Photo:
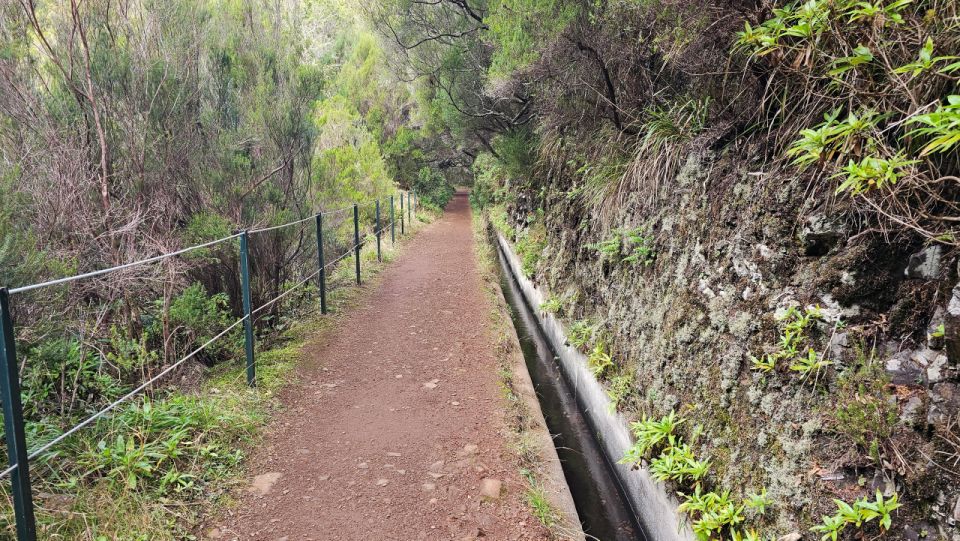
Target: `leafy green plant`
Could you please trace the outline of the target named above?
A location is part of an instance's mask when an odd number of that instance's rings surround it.
[[[621,374],[612,378],[606,393],[610,400],[610,407],[612,411],[616,411],[620,407],[622,403],[633,390],[634,379],[631,374]]]
[[[833,176],[843,178],[835,193],[849,192],[854,195],[859,195],[872,189],[879,189],[896,183],[905,174],[904,170],[913,165],[919,163],[919,160],[907,160],[902,152],[890,158],[880,158],[872,156],[863,157],[859,162],[850,159],[847,166]]]
[[[806,356],[798,356],[790,366],[790,369],[801,374],[803,377],[807,377],[811,372],[815,372],[832,364],[832,361],[822,358],[814,349],[809,348]]]
[[[763,487],[759,493],[752,493],[748,494],[744,502],[744,506],[749,509],[751,509],[762,515],[766,512],[767,508],[771,506],[773,502],[766,492],[766,487]]]
[[[611,236],[596,243],[591,243],[586,245],[587,248],[598,252],[603,256],[610,258],[614,258],[619,257],[621,251],[622,239],[618,231],[616,231]]]
[[[861,65],[873,62],[874,58],[872,51],[867,47],[861,44],[855,48],[852,55],[836,59],[833,63],[831,68],[828,73],[832,76],[839,76]]]
[[[613,366],[613,361],[607,350],[604,342],[598,342],[593,349],[588,357],[588,366],[595,377],[602,378],[607,371]]]
[[[625,263],[634,264],[640,263],[647,267],[653,262],[656,254],[652,238],[644,227],[637,227],[628,230],[616,229],[611,232],[610,236],[596,243],[586,244],[587,248],[596,251],[604,258]]]
[[[772,372],[775,368],[778,357],[774,354],[763,354],[758,357],[751,355],[749,355],[752,365],[752,369],[763,372]]]
[[[931,138],[920,152],[921,157],[932,153],[944,153],[960,143],[960,95],[948,95],[946,105],[938,105],[937,109],[929,113],[915,116],[907,120],[907,124],[918,124],[921,125],[907,134],[912,137],[918,137]]]
[[[758,356],[750,355],[752,369],[764,372],[772,372],[780,360],[786,360],[791,362],[791,369],[806,374],[812,369],[818,369],[831,363],[827,361],[819,361],[811,359],[809,351],[803,353],[803,346],[808,340],[808,330],[814,322],[823,318],[823,312],[817,306],[801,309],[795,306],[790,306],[782,314],[777,316],[781,330],[778,350],[772,353],[764,353]],[[824,363],[817,366],[817,362]]]
[[[733,528],[745,521],[744,511],[745,505],[738,505],[731,499],[729,491],[717,492],[703,492],[698,484],[692,493],[680,495],[684,498],[678,509],[696,518],[690,526],[699,539],[706,540],[721,536],[724,529],[729,529],[733,538]]]
[[[561,298],[554,295],[549,295],[540,305],[540,310],[543,312],[554,314],[558,313],[563,307],[563,302]]]
[[[933,332],[928,335],[932,338],[943,338],[945,335],[945,325],[942,323],[940,323]]]
[[[629,463],[638,463],[647,457],[650,452],[655,450],[660,446],[667,443],[671,437],[675,435],[676,429],[687,420],[677,416],[672,409],[670,413],[659,419],[644,415],[640,421],[632,422],[630,428],[636,440],[635,444],[629,449],[623,461]]]
[[[957,56],[933,56],[934,46],[934,42],[932,38],[928,37],[920,51],[917,60],[894,70],[895,73],[910,73],[911,77],[916,77],[922,73],[929,71],[937,64],[943,62],[957,59]],[[960,69],[960,63],[954,63],[943,68],[939,71],[946,73]]]
[[[531,223],[524,231],[517,233],[516,246],[517,254],[521,261],[521,270],[528,277],[532,277],[535,273],[539,262],[547,243],[546,238],[546,230],[540,221]]]
[[[668,444],[665,450],[658,456],[651,458],[649,466],[651,475],[656,481],[672,481],[680,483],[687,481],[698,481],[706,475],[710,467],[710,460],[702,461],[697,459],[688,444],[678,442],[675,436],[670,435],[668,439]]]
[[[895,0],[891,2],[884,0],[876,0],[872,2],[868,1],[853,2],[846,10],[845,13],[849,18],[849,22],[857,22],[867,20],[873,21],[877,20],[881,22],[883,26],[894,24],[904,24],[904,19],[901,12],[914,2],[911,0]]]
[[[892,512],[900,507],[897,494],[893,494],[890,498],[885,498],[881,491],[877,490],[874,501],[859,497],[852,505],[837,499],[833,499],[838,511],[834,515],[823,516],[821,523],[812,527],[811,531],[822,534],[822,541],[836,541],[843,530],[850,525],[859,528],[866,523],[877,519],[881,529],[887,532],[892,524]]]
[[[836,109],[824,115],[824,122],[813,128],[802,130],[799,138],[786,152],[787,156],[792,157],[794,164],[802,168],[832,160],[837,156],[863,145],[870,146],[869,134],[876,126],[878,122],[887,116],[866,108],[856,113],[851,111],[844,120],[839,120],[840,109]]]
[[[624,233],[624,244],[627,254],[623,259],[624,263],[640,263],[647,267],[654,261],[656,253],[653,244],[653,238],[646,234],[646,229],[642,227],[638,227],[629,230]]]
[[[592,321],[584,319],[574,322],[570,327],[568,331],[568,339],[571,345],[578,349],[582,349],[589,344],[595,333],[595,326]]]

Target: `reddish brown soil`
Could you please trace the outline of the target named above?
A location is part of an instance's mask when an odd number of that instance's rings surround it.
[[[505,405],[499,386],[494,341],[490,331],[490,305],[482,290],[481,277],[476,265],[469,207],[464,194],[457,194],[443,217],[421,231],[383,273],[380,281],[344,319],[336,331],[306,349],[308,358],[297,382],[282,396],[287,410],[278,414],[251,466],[251,487],[229,514],[207,527],[206,538],[251,540],[437,540],[485,538],[499,540],[546,539],[548,535],[522,503],[524,486],[506,440]],[[480,486],[484,477],[504,482],[502,496],[494,500],[481,497]]]

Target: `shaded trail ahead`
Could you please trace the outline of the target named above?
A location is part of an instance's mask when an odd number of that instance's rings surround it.
[[[465,194],[457,194],[443,217],[422,230],[383,272],[376,285],[324,340],[307,347],[298,379],[282,397],[286,410],[277,414],[251,464],[252,486],[231,513],[208,527],[205,538],[252,540],[334,540],[495,539],[546,539],[547,535],[522,503],[524,485],[518,475],[516,459],[505,444],[504,400],[498,384],[494,339],[490,330],[490,303],[484,294],[475,257],[469,206]],[[495,500],[480,497],[485,478],[503,482],[502,496]]]

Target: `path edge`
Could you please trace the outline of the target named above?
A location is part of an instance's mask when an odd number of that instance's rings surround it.
[[[531,438],[536,446],[537,462],[536,481],[541,484],[552,510],[558,515],[556,523],[550,529],[555,538],[582,541],[586,539],[552,436],[549,431],[524,359],[516,330],[509,314],[509,308],[501,288],[493,265],[495,256],[492,232],[486,219],[482,214],[475,213],[471,210],[474,233],[474,250],[482,280],[492,309],[493,331],[498,334],[494,339],[498,364],[509,371],[509,375],[501,375],[500,379],[506,393],[511,393],[520,400],[523,419],[509,424],[511,429]]]

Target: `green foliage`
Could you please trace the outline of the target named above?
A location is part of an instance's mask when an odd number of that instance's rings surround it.
[[[668,444],[664,452],[650,460],[649,464],[651,476],[658,481],[673,481],[678,483],[699,481],[708,473],[710,466],[709,460],[703,461],[696,459],[688,444],[676,442],[672,436],[668,438]]]
[[[560,297],[553,295],[549,295],[540,305],[540,310],[544,312],[552,314],[556,314],[560,312],[563,306],[563,301]]]
[[[934,46],[934,42],[932,38],[928,37],[920,51],[916,61],[897,68],[893,73],[910,73],[912,77],[916,77],[925,72],[932,70],[939,63],[954,60],[960,57],[954,56],[933,56]],[[950,73],[960,69],[960,63],[954,63],[940,69],[939,73]]]
[[[445,208],[447,204],[453,196],[455,190],[447,181],[442,174],[428,167],[422,167],[411,187],[415,190],[420,201],[427,206],[439,210]]]
[[[879,158],[867,155],[858,162],[850,160],[847,166],[833,176],[843,178],[836,191],[838,193],[848,192],[854,195],[859,195],[873,189],[879,189],[894,184],[904,176],[907,169],[914,164],[920,163],[919,160],[909,160],[901,153],[890,158]]]
[[[175,350],[183,355],[204,344],[218,334],[232,322],[227,294],[221,293],[209,295],[202,284],[196,283],[188,287],[170,302],[169,313],[169,323],[176,345]],[[211,364],[229,358],[239,351],[240,330],[238,329],[211,344],[201,352],[201,358]],[[156,318],[148,329],[148,335],[163,341],[162,321]],[[162,307],[161,301],[157,301],[158,309]]]
[[[820,369],[833,364],[832,361],[824,359],[812,348],[808,348],[807,355],[801,355],[795,358],[793,363],[790,365],[790,369],[801,374],[805,378],[811,373],[817,373]]]
[[[883,531],[888,531],[892,523],[891,513],[902,505],[898,501],[897,494],[893,494],[890,498],[885,498],[878,489],[874,501],[863,498],[859,498],[851,505],[837,499],[833,499],[838,511],[832,516],[823,516],[821,523],[812,527],[811,531],[822,534],[821,541],[836,541],[843,530],[850,525],[860,528],[867,523],[877,519],[880,527]]]
[[[602,378],[613,365],[612,358],[607,350],[605,343],[601,341],[596,343],[588,357],[588,367],[596,378]]]
[[[805,378],[811,373],[818,373],[820,369],[833,364],[829,360],[821,358],[812,347],[805,346],[809,341],[808,331],[816,321],[824,319],[823,312],[817,307],[809,307],[802,309],[795,306],[790,306],[782,314],[777,316],[781,332],[779,337],[778,350],[772,353],[763,353],[758,356],[749,355],[754,370],[767,373],[773,371],[781,360],[789,362],[789,368]]]
[[[884,117],[875,111],[867,109],[856,113],[850,112],[844,120],[839,120],[840,110],[838,109],[824,115],[824,122],[813,128],[801,131],[800,138],[787,150],[787,155],[794,158],[793,163],[801,167],[824,163],[843,153],[849,152],[853,147],[865,144],[870,145],[871,132]]]
[[[545,227],[539,222],[533,222],[526,229],[516,235],[516,246],[517,254],[521,261],[521,270],[528,277],[532,277],[536,272],[538,263],[547,244]]]
[[[898,418],[898,410],[896,404],[890,403],[888,386],[890,379],[883,367],[874,357],[860,354],[855,365],[844,370],[837,378],[834,404],[829,409],[834,418],[832,429],[849,442],[870,453],[874,460],[879,460],[878,451],[880,443],[890,438]]]
[[[596,325],[590,320],[585,319],[574,322],[569,328],[567,333],[568,339],[571,345],[580,350],[587,346],[593,338],[596,331]]]
[[[477,210],[487,209],[490,205],[501,202],[502,198],[501,190],[504,186],[507,179],[506,175],[497,159],[490,153],[485,152],[478,155],[472,164],[471,169],[474,177],[474,181],[470,196],[471,205]]]
[[[587,244],[585,248],[596,251],[604,258],[633,265],[640,264],[648,267],[655,259],[656,253],[653,239],[643,226],[630,229],[616,229],[606,238],[596,243]]]
[[[606,393],[610,400],[610,407],[612,411],[617,411],[622,405],[627,398],[634,390],[634,386],[635,382],[632,373],[618,374],[610,379],[609,386]]]
[[[666,145],[690,140],[705,128],[709,111],[709,98],[679,101],[663,107],[656,107],[649,109],[645,112],[645,120],[643,126],[643,147],[656,152],[663,150]]]
[[[686,500],[681,506],[684,511],[697,517],[691,527],[698,539],[704,540],[723,537],[722,534],[725,528],[731,530],[744,522],[744,505],[737,505],[730,497],[729,490],[721,493],[709,492],[701,494],[698,486],[692,495],[688,495]]]
[[[579,8],[577,3],[564,0],[494,0],[490,3],[488,15],[483,20],[489,26],[488,35],[494,44],[494,52],[489,71],[491,78],[507,77],[516,71],[527,67],[539,58],[541,44],[552,40],[566,28],[578,14]]]
[[[497,153],[498,166],[502,171],[502,175],[516,183],[524,183],[533,173],[537,140],[536,136],[527,129],[516,129],[497,136],[491,144]]]
[[[650,453],[662,448],[675,436],[676,429],[687,420],[678,417],[672,409],[668,415],[658,419],[644,415],[640,421],[632,422],[630,426],[631,430],[637,442],[627,452],[624,461],[630,463],[637,463],[648,457]]]
[[[767,496],[766,487],[762,488],[760,493],[749,493],[744,503],[745,508],[751,509],[762,515],[766,513],[767,508],[771,506],[773,502],[771,498]]]
[[[620,255],[622,243],[622,238],[618,232],[596,243],[587,244],[586,248],[597,251],[601,255],[607,258],[618,258]]]
[[[928,140],[920,152],[921,157],[932,153],[944,153],[952,149],[960,143],[960,95],[951,95],[946,97],[947,105],[938,104],[937,108],[932,112],[915,116],[907,120],[907,124],[917,124],[921,126],[910,131],[908,135],[914,137],[920,137]]]
[[[509,239],[514,239],[516,236],[516,231],[510,223],[507,216],[506,208],[501,205],[500,205],[489,208],[489,216],[491,223],[495,229]]]

